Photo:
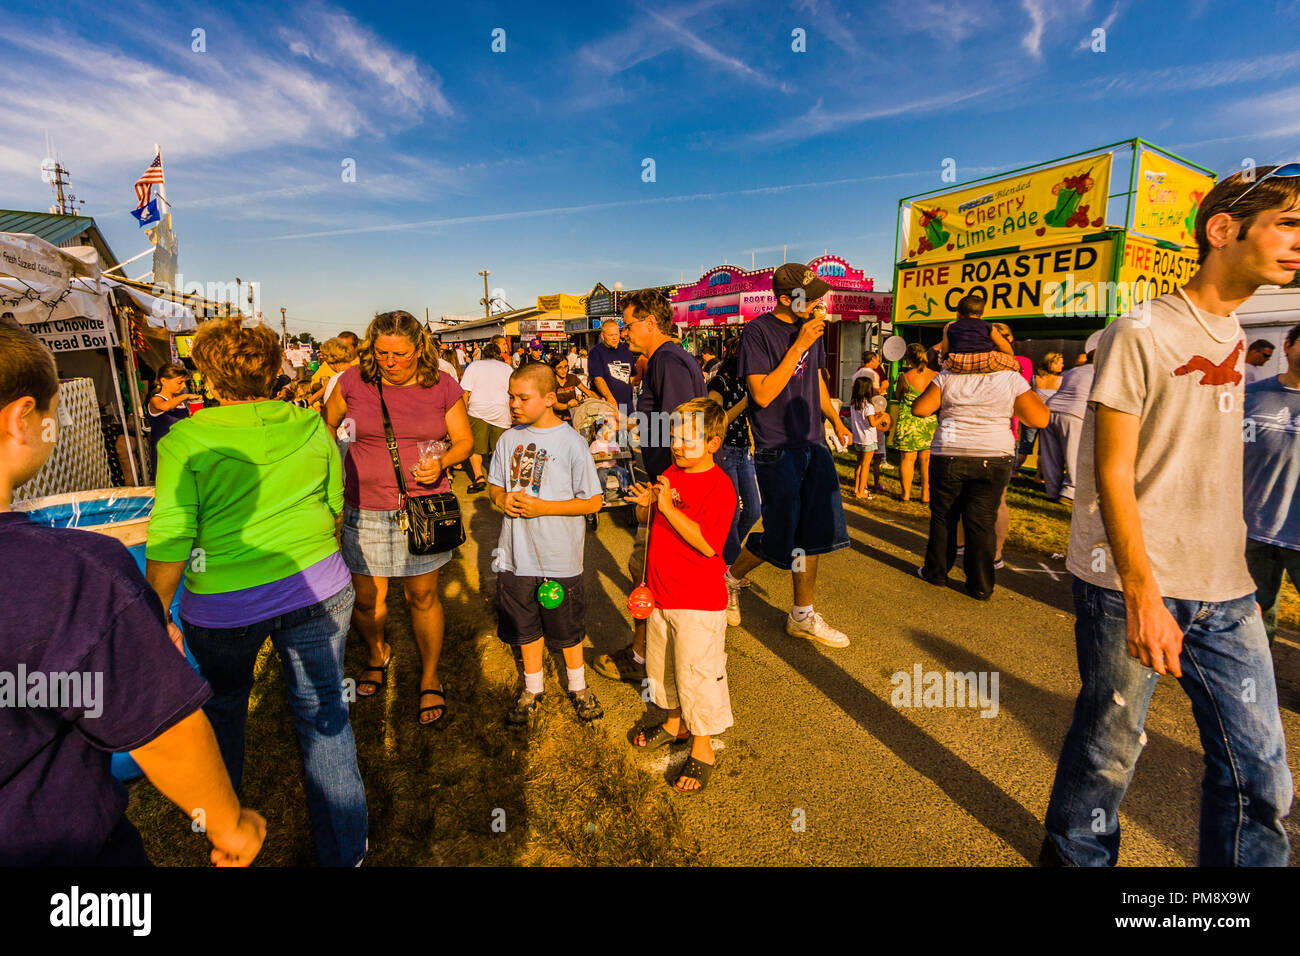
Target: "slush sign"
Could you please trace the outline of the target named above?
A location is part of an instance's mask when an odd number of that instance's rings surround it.
[[[957,301],[969,293],[983,294],[987,302],[985,319],[1059,314],[1070,304],[1064,298],[1083,298],[1080,291],[1092,283],[1103,283],[1109,279],[1114,243],[1109,237],[1065,246],[1047,247],[931,265],[906,266],[899,269],[894,314],[895,322],[945,322],[954,318]]]

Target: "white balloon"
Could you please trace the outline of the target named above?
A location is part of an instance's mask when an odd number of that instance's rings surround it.
[[[902,337],[897,335],[891,335],[883,344],[882,349],[882,353],[886,361],[894,362],[900,360],[906,352],[906,344]]]
[[[888,406],[888,401],[886,397],[882,395],[877,395],[872,398],[872,404],[878,412],[885,412]]]

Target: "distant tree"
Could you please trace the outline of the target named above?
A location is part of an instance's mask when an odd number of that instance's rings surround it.
[[[303,332],[297,336],[296,340],[303,344],[310,344],[312,341],[311,334],[307,332]]]

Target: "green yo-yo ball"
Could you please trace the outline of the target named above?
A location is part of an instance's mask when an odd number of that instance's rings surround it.
[[[559,606],[564,600],[564,590],[561,584],[555,581],[545,581],[539,587],[537,593],[539,602],[545,609],[553,609]]]

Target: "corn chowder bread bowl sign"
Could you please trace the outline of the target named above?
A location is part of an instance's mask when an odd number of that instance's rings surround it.
[[[922,263],[958,259],[970,253],[1014,246],[1044,245],[1076,240],[1105,226],[1112,154],[1102,154],[910,202],[902,223],[901,252],[906,263]]]

